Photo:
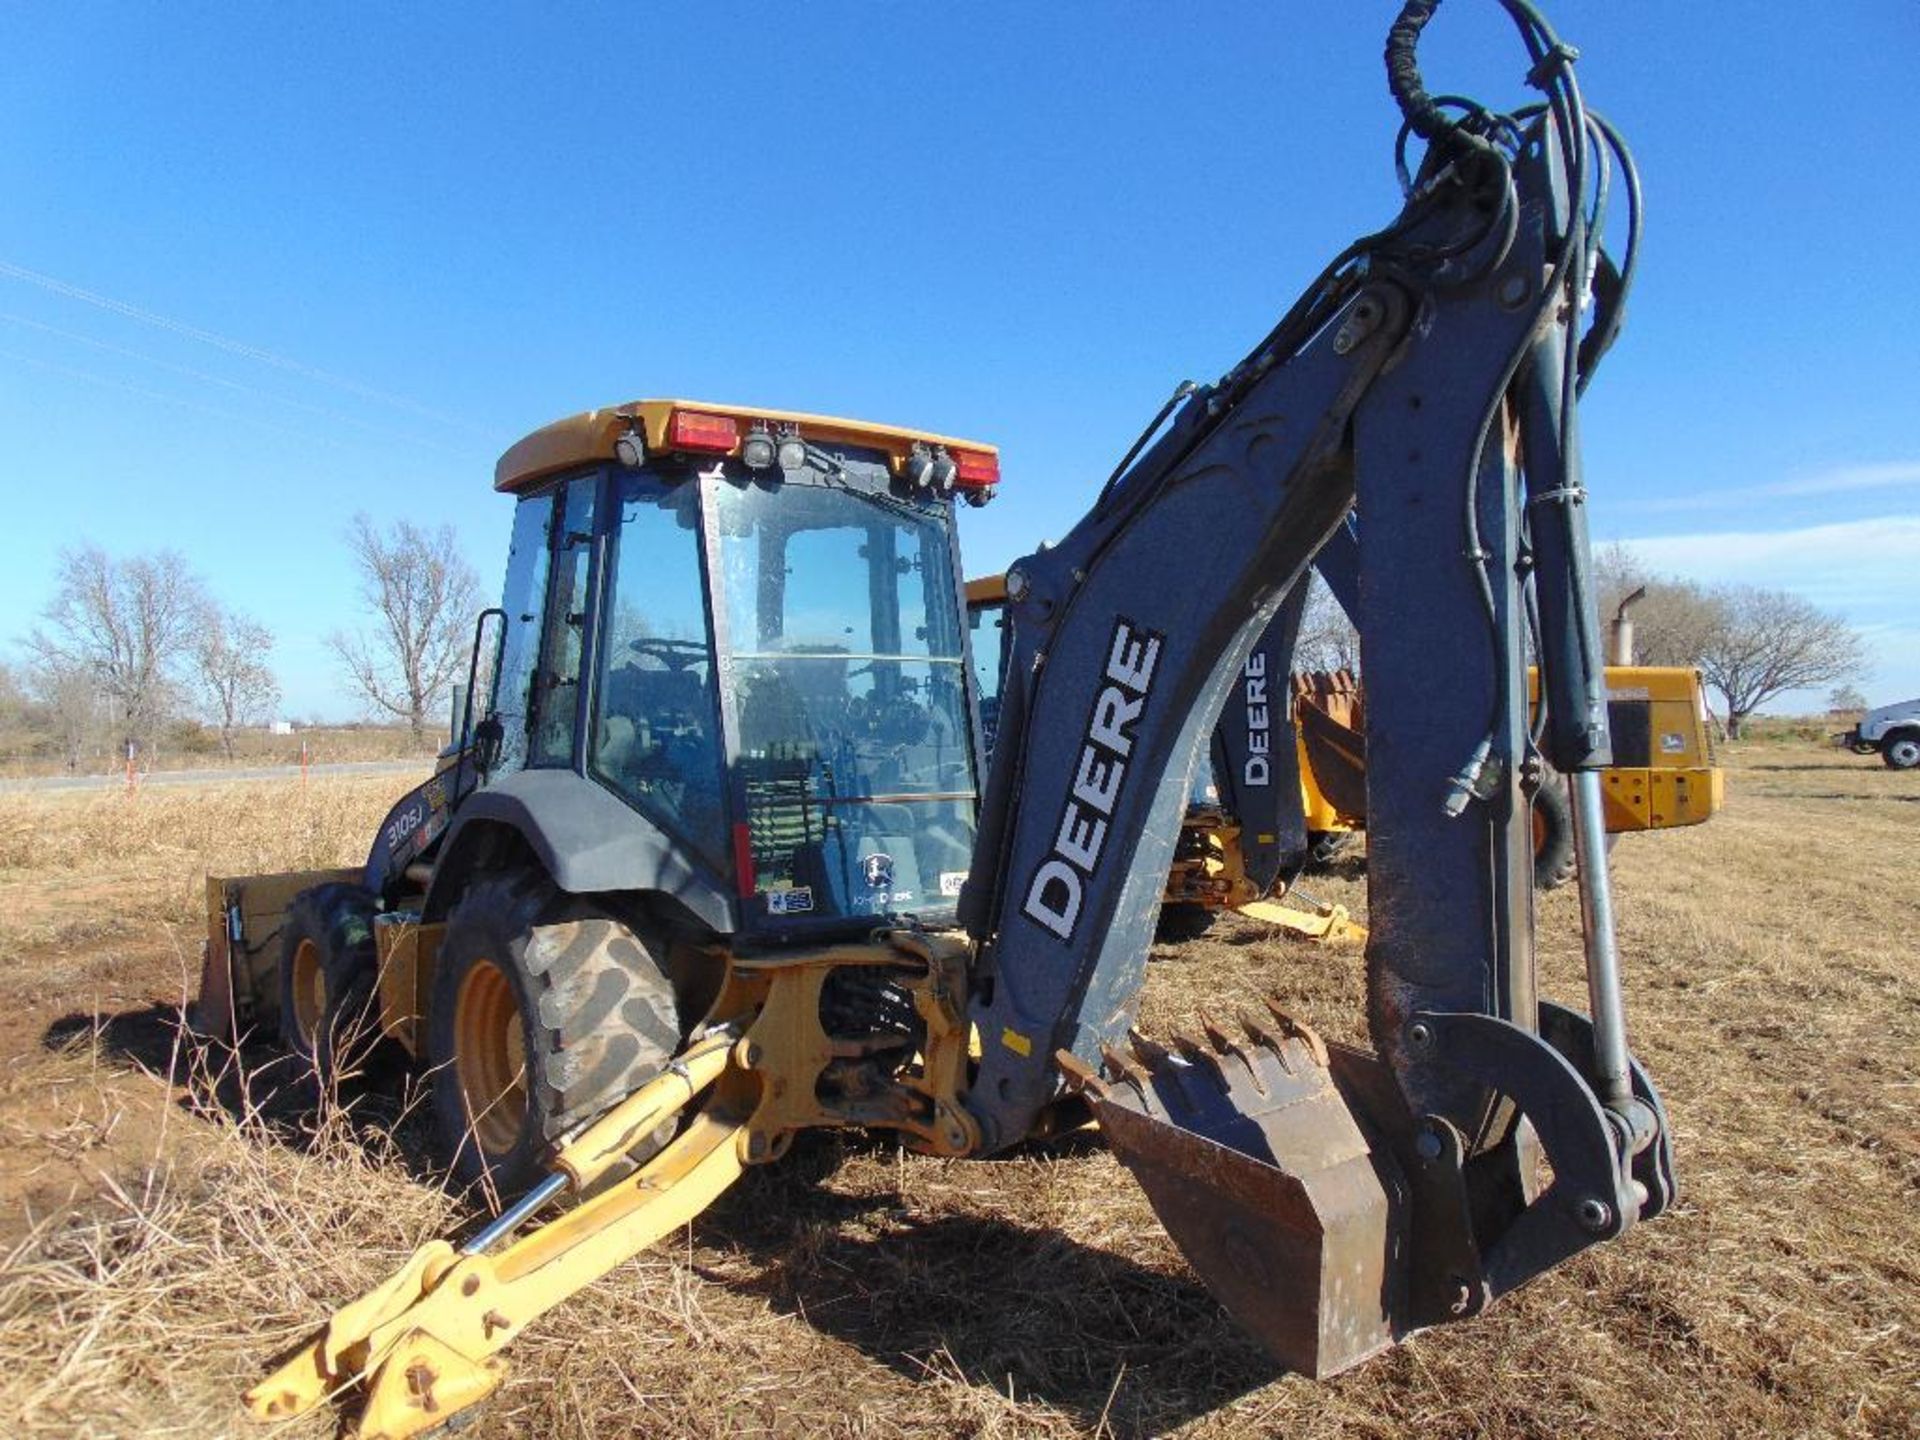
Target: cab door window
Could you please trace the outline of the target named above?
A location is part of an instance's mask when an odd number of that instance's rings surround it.
[[[598,475],[575,479],[566,486],[563,503],[557,508],[552,536],[552,557],[539,664],[533,688],[530,763],[536,766],[570,766],[573,761],[593,548],[594,506]]]
[[[698,493],[694,486],[667,487],[648,477],[623,477],[608,513],[610,544],[602,636],[596,643],[598,673],[591,758],[593,773],[673,832],[691,841],[716,864],[725,863],[723,779],[716,694],[697,526]]]

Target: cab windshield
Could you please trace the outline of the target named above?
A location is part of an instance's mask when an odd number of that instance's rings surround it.
[[[724,699],[735,733],[735,768],[744,795],[753,891],[776,916],[857,916],[950,909],[971,860],[976,798],[961,619],[950,534],[941,507],[863,492],[809,473],[773,486],[716,477],[706,482]]]

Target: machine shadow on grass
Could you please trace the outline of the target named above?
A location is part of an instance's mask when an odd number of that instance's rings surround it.
[[[392,1156],[417,1183],[448,1185],[447,1170],[432,1159],[423,1080],[408,1076],[404,1063],[377,1049],[353,1076],[333,1086],[323,1086],[307,1063],[266,1040],[249,1036],[237,1044],[202,1041],[190,1033],[179,1005],[157,1001],[112,1015],[72,1012],[52,1022],[42,1035],[42,1048],[55,1052],[91,1045],[104,1060],[147,1074],[180,1091],[175,1102],[186,1114],[225,1120],[250,1139],[307,1153],[344,1136],[351,1144]]]
[[[782,1162],[750,1172],[693,1226],[705,1252],[693,1267],[702,1280],[756,1297],[919,1383],[963,1383],[1068,1411],[1085,1425],[1128,1437],[1161,1434],[1273,1380],[1277,1367],[1197,1283],[1079,1243],[1057,1231],[984,1214],[928,1214],[907,1208],[891,1190],[853,1195],[823,1183],[846,1165],[892,1153],[889,1143],[867,1135],[803,1135]],[[41,1042],[50,1051],[93,1045],[105,1059],[180,1087],[179,1105],[190,1113],[224,1118],[254,1141],[306,1152],[342,1139],[391,1157],[419,1184],[450,1186],[447,1171],[433,1161],[417,1085],[407,1085],[381,1060],[337,1096],[322,1097],[310,1073],[298,1075],[294,1058],[259,1044],[203,1046],[184,1033],[178,1007],[158,1002],[112,1015],[70,1013],[49,1025]],[[1089,1155],[1103,1144],[1093,1131],[1075,1131],[1043,1144],[1058,1159]],[[470,1194],[476,1226],[490,1207]]]
[[[888,1147],[865,1137],[806,1137],[780,1165],[749,1173],[693,1227],[704,1249],[738,1253],[752,1262],[745,1268],[702,1259],[693,1268],[702,1279],[755,1297],[918,1383],[963,1383],[1067,1411],[1082,1425],[1129,1437],[1160,1435],[1276,1379],[1277,1363],[1229,1321],[1216,1300],[1190,1277],[1149,1269],[1116,1253],[1084,1245],[1053,1229],[981,1213],[929,1213],[904,1207],[895,1193],[848,1194],[819,1184],[851,1156]],[[1047,1144],[1048,1154],[1061,1157],[1100,1148],[1099,1138],[1087,1132]]]

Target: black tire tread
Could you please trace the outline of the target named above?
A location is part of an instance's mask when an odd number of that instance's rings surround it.
[[[1571,802],[1565,777],[1550,770],[1532,800],[1534,816],[1544,822],[1546,834],[1535,846],[1533,876],[1536,889],[1544,891],[1559,888],[1573,879],[1577,871]]]
[[[1916,763],[1911,761],[1903,763],[1896,758],[1895,749],[1903,742],[1911,744],[1918,738],[1911,732],[1896,732],[1885,737],[1881,743],[1881,757],[1886,768],[1902,771],[1916,768]]]
[[[377,979],[377,958],[372,923],[378,899],[361,885],[331,882],[298,893],[287,909],[281,931],[279,1032],[283,1046],[308,1065],[323,1084],[331,1084],[359,1061],[377,1037],[374,1013]],[[293,958],[302,939],[312,939],[319,945],[328,1010],[311,1047],[296,1029],[291,1002]],[[342,1040],[354,1041],[351,1054],[337,1053]]]
[[[657,1075],[679,1048],[681,1036],[673,984],[659,961],[625,924],[589,903],[567,896],[538,873],[484,878],[468,890],[449,915],[448,937],[467,928],[505,938],[494,960],[519,972],[519,993],[531,1019],[528,1058],[531,1109],[546,1144],[592,1119]],[[475,1179],[484,1165],[471,1144],[455,1148],[462,1169]],[[533,1174],[493,1175],[494,1183],[511,1190],[538,1177]],[[441,1115],[442,1136],[452,1145],[464,1116]],[[450,1104],[458,1104],[457,1082],[453,1083]]]
[[[1217,913],[1206,905],[1194,902],[1176,902],[1163,905],[1156,924],[1156,939],[1164,943],[1180,943],[1200,938],[1211,928]]]

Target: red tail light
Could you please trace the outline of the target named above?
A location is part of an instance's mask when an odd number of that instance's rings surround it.
[[[736,418],[696,411],[675,409],[672,413],[668,429],[668,444],[671,449],[724,453],[732,451],[739,442],[739,425]]]
[[[750,826],[743,822],[735,822],[732,833],[737,892],[743,898],[751,898],[756,894],[757,882],[756,869],[753,858]]]
[[[997,484],[1000,478],[997,454],[954,449],[951,454],[956,466],[955,485],[969,488],[986,488]]]

